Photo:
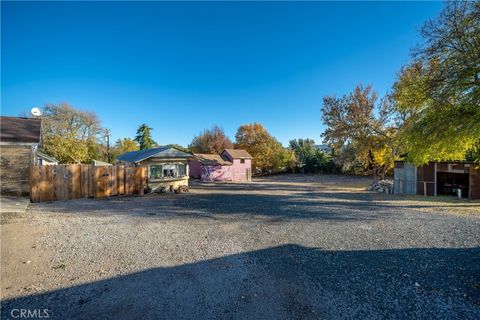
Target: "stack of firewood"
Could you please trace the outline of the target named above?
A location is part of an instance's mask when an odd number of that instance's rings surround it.
[[[182,185],[178,187],[175,191],[175,193],[188,193],[189,191],[188,186],[186,185]]]
[[[160,187],[154,190],[156,191],[153,192],[162,193],[166,193],[167,191],[168,190],[164,187]]]
[[[392,180],[391,180],[385,179],[387,180],[381,180],[373,183],[368,189],[370,191],[374,191],[383,193],[387,193],[389,194],[393,193],[393,186],[394,184]]]

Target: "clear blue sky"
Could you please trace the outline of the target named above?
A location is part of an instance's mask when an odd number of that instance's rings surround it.
[[[400,67],[408,61],[410,50],[420,40],[418,30],[426,19],[436,17],[444,4],[440,2],[309,2],[297,3],[211,2],[207,3],[123,2],[52,2],[34,3],[1,1],[1,115],[15,115],[32,107],[51,103],[68,102],[78,108],[96,112],[104,125],[112,130],[113,138],[133,137],[139,124],[146,123],[154,128],[153,135],[159,144],[175,143],[187,145],[195,134],[215,124],[221,125],[232,139],[239,125],[256,121],[261,123],[285,145],[293,138],[312,138],[319,142],[323,129],[320,113],[323,95],[343,95],[358,83],[371,84],[381,95],[389,90]]]

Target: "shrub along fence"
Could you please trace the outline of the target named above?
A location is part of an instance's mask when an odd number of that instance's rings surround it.
[[[107,166],[98,166],[82,164],[74,164],[70,165],[58,165],[30,166],[30,198],[32,202],[56,201],[61,200],[85,198],[97,198],[120,195],[144,194],[144,191],[147,186],[147,167],[143,166],[137,167],[121,165]]]

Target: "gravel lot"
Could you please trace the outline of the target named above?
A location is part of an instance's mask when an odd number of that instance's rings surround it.
[[[64,319],[355,319],[404,319],[409,318],[480,319],[480,203],[452,198],[429,198],[380,194],[364,191],[371,179],[328,175],[303,176],[286,175],[259,179],[249,184],[208,184],[194,183],[189,194],[155,194],[142,197],[118,197],[31,204],[26,213],[2,215],[2,289],[2,319],[10,318],[13,309],[47,309],[49,318]]]

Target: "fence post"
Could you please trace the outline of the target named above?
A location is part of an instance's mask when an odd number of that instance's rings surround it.
[[[118,195],[122,195],[125,194],[125,172],[124,165],[117,165],[116,168],[116,172],[117,184],[118,192],[117,190]]]
[[[132,193],[132,178],[133,168],[130,166],[126,166],[125,169],[125,195],[131,195]]]
[[[38,166],[32,165],[30,167],[30,200],[33,202],[37,202],[39,201],[38,186],[39,181],[38,172]]]
[[[45,201],[52,201],[53,197],[53,175],[50,166],[42,166],[43,171],[44,169],[45,178],[45,182],[43,188],[44,188],[45,196]]]

